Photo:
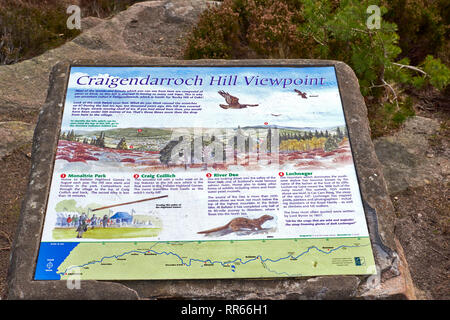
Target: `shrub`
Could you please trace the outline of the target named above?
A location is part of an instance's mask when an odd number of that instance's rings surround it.
[[[210,58],[238,58],[246,55],[242,51],[254,52],[258,58],[309,58],[334,59],[344,61],[353,68],[359,79],[363,95],[376,95],[383,90],[376,89],[383,87],[397,99],[390,81],[417,86],[422,86],[429,83],[442,91],[449,83],[448,69],[440,60],[428,55],[418,68],[410,65],[409,59],[398,60],[402,51],[400,47],[396,24],[383,20],[379,29],[367,29],[366,24],[368,16],[366,10],[368,5],[366,1],[348,0],[334,1],[296,0],[225,0],[221,6],[213,8],[203,13],[198,24],[189,38],[186,54],[187,59]],[[443,26],[438,18],[431,19],[436,30],[436,41],[443,45]],[[370,3],[380,5],[383,17],[388,13],[388,8],[382,6],[381,0]],[[433,10],[428,9],[420,15],[432,16]],[[391,4],[395,9],[401,11],[396,4]],[[397,19],[403,19],[400,14]]]
[[[272,58],[287,58],[293,55],[297,55],[304,54],[306,47],[303,40],[298,31],[296,26],[302,19],[297,1],[288,1],[268,0],[264,1],[248,0],[247,7],[247,24],[246,37],[250,48],[251,48],[261,56]]]

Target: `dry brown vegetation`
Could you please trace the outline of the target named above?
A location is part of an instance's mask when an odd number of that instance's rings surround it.
[[[64,1],[52,0],[0,0],[0,64],[9,64],[33,57],[60,45],[79,34],[79,30],[71,30],[67,28],[66,21],[68,16],[66,13],[66,5]]]

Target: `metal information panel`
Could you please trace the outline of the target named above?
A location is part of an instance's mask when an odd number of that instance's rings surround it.
[[[71,66],[59,139],[34,280],[57,280],[72,277],[103,280],[142,279],[206,279],[291,277],[325,275],[373,274],[376,270],[334,66],[301,67],[297,66],[220,66],[160,66],[156,67],[130,66]]]

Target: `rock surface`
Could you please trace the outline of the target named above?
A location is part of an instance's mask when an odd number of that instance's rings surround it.
[[[400,247],[394,236],[394,211],[383,177],[383,173],[370,138],[367,112],[354,72],[342,62],[318,60],[247,60],[243,61],[217,60],[179,61],[174,60],[162,62],[180,65],[215,65],[219,66],[242,65],[334,65],[337,71],[347,123],[362,194],[366,209],[366,214],[373,249],[378,270],[378,276],[335,276],[294,279],[240,280],[197,280],[175,281],[83,281],[81,285],[84,290],[69,290],[64,281],[33,281],[34,265],[37,256],[46,205],[46,195],[50,190],[51,172],[57,141],[64,97],[64,92],[69,63],[60,63],[55,66],[51,77],[49,93],[45,104],[41,112],[35,133],[33,147],[33,160],[29,188],[22,208],[18,231],[12,249],[12,256],[9,277],[9,299],[41,299],[44,291],[47,298],[60,299],[78,298],[83,299],[117,298],[130,299],[184,298],[191,299],[221,298],[252,299],[293,299],[414,298],[414,290],[408,274],[408,268]],[[99,59],[84,61],[74,60],[78,64],[114,64],[119,65],[134,64],[161,65],[161,59],[147,58],[136,61],[120,59],[107,61]]]
[[[49,85],[49,75],[55,63],[71,61],[82,63],[84,59],[89,59],[89,63],[156,64],[171,58],[182,59],[182,48],[185,34],[195,22],[198,15],[206,6],[206,1],[194,0],[152,1],[136,4],[109,20],[84,19],[85,31],[73,41],[33,59],[13,65],[0,67],[0,120],[7,129],[20,124],[26,129],[28,135],[20,136],[18,141],[30,139],[29,133],[34,126],[33,117],[42,109],[34,141],[32,171],[30,178],[29,191],[24,201],[13,253],[9,279],[9,299],[36,298],[41,300],[45,291],[45,298],[64,299],[104,299],[171,298],[175,297],[208,298],[328,299],[339,298],[414,298],[414,289],[409,277],[406,261],[394,235],[395,215],[383,175],[388,177],[388,188],[393,188],[395,176],[391,179],[389,168],[397,163],[387,152],[383,154],[384,146],[395,144],[395,140],[379,141],[377,152],[387,166],[381,167],[375,153],[368,129],[367,112],[353,72],[349,67],[339,62],[313,61],[298,61],[307,64],[336,63],[344,94],[343,99],[350,135],[357,137],[352,143],[355,153],[362,192],[367,204],[368,222],[377,263],[382,274],[379,278],[349,276],[345,277],[323,277],[270,281],[235,281],[160,281],[108,282],[86,281],[82,284],[84,290],[68,290],[65,282],[35,282],[31,280],[45,209],[45,202],[42,195],[48,193],[52,155],[55,148],[62,95],[68,64],[58,64],[55,68]],[[21,120],[25,111],[29,115],[30,124],[9,121]],[[407,157],[413,166],[418,163],[407,149]],[[230,61],[215,61],[210,63],[226,64]],[[5,147],[9,153],[12,147]],[[47,292],[54,292],[50,298]]]
[[[380,138],[374,141],[376,153],[383,166],[383,171],[387,184],[389,192],[393,194],[407,189],[411,187],[417,187],[436,182],[447,182],[450,171],[450,152],[448,146],[443,147],[444,151],[440,154],[432,150],[430,138],[438,132],[440,128],[440,124],[438,120],[421,117],[414,117],[407,120],[400,131],[391,136]]]
[[[48,76],[53,66],[60,61],[70,61],[78,59],[93,59],[100,58],[106,60],[122,57],[126,57],[135,61],[147,56],[160,57],[182,58],[182,52],[184,37],[189,30],[195,23],[199,14],[205,9],[209,1],[199,0],[173,0],[171,1],[150,1],[138,3],[110,19],[102,20],[95,18],[85,18],[82,22],[83,33],[73,40],[58,48],[49,51],[35,58],[15,64],[0,67],[0,116],[7,120],[18,120],[11,111],[16,108],[39,110],[45,101],[48,85]]]

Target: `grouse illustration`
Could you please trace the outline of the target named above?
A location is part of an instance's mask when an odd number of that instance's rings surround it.
[[[296,89],[293,90],[297,93],[299,94],[297,95],[300,95],[303,99],[307,99],[306,93]]]
[[[250,107],[255,107],[259,105],[257,104],[240,104],[238,98],[231,95],[229,93],[222,90],[217,92],[224,97],[226,102],[229,105],[220,104],[219,106],[224,109],[240,109]]]

